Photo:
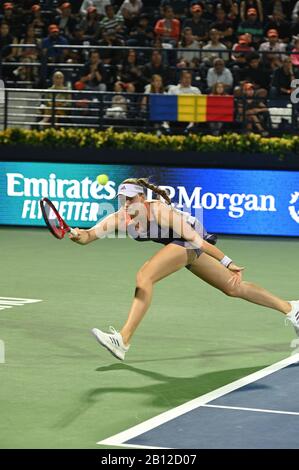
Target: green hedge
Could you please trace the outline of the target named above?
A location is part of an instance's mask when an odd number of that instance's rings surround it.
[[[10,129],[0,132],[0,146],[20,145],[57,148],[69,147],[76,148],[93,148],[102,149],[106,148],[121,149],[148,150],[171,150],[182,151],[215,152],[268,153],[282,156],[288,153],[298,153],[299,149],[299,136],[287,136],[280,138],[275,137],[271,138],[264,138],[257,134],[241,135],[235,133],[227,134],[217,137],[209,135],[199,135],[193,134],[186,136],[158,136],[154,134],[124,132],[118,133],[110,129],[101,132],[91,129],[64,129],[48,129],[40,131],[34,130]]]

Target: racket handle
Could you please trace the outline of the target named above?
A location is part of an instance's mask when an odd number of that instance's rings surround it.
[[[69,230],[72,235],[76,237],[78,236],[78,232],[75,230],[71,228],[69,229],[71,230]]]

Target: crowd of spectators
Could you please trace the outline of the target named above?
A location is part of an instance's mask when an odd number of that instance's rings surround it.
[[[76,0],[68,2],[60,0],[15,0],[11,2],[1,2],[0,13],[0,46],[1,78],[12,86],[39,88],[51,88],[62,84],[67,89],[94,91],[114,91],[120,94],[110,105],[108,112],[115,110],[121,115],[127,114],[130,93],[144,93],[140,106],[145,107],[147,93],[168,93],[173,94],[196,93],[244,96],[253,103],[248,110],[248,130],[255,129],[261,132],[267,132],[261,116],[267,114],[266,100],[275,99],[285,103],[289,102],[293,78],[299,78],[299,1],[287,0],[209,0],[205,1],[189,0]],[[240,114],[245,113],[240,104]],[[49,119],[46,111],[44,121]]]

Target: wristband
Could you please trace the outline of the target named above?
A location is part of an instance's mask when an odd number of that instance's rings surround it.
[[[232,258],[231,260],[228,256],[224,256],[220,262],[223,265],[228,268],[231,263],[232,263]]]

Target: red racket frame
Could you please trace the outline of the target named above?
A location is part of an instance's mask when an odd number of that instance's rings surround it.
[[[67,223],[63,219],[54,205],[48,198],[44,197],[39,201],[40,205],[40,206],[44,220],[48,228],[54,237],[58,239],[63,239],[66,233],[72,232],[72,230]],[[45,208],[45,203],[49,206],[56,216],[58,221],[60,230],[60,234],[56,232],[52,225],[50,224]]]

